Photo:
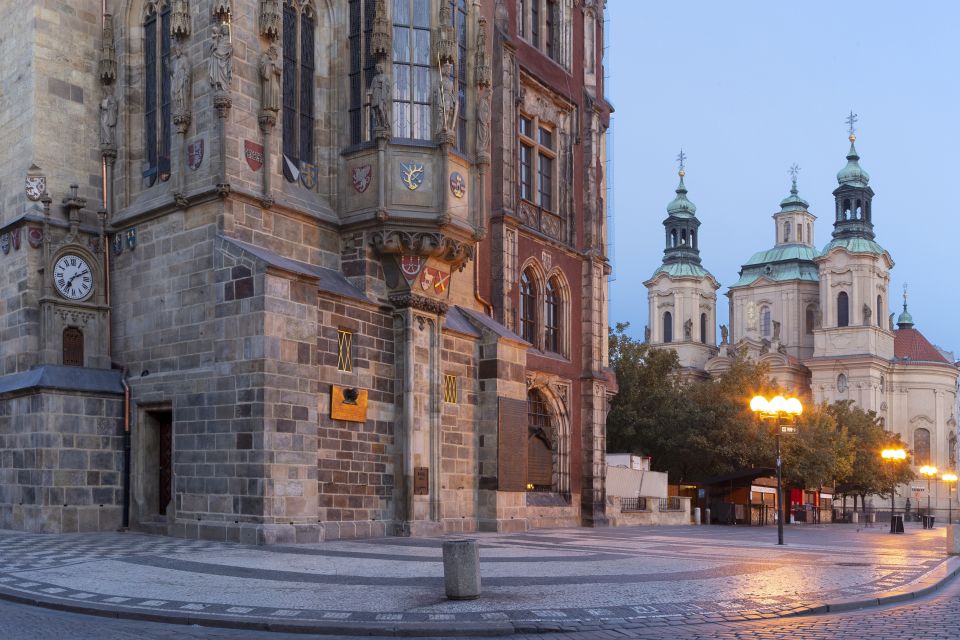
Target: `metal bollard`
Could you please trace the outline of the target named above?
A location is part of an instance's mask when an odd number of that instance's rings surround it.
[[[472,539],[458,539],[443,542],[442,547],[446,595],[448,599],[460,600],[475,599],[480,596],[481,584],[479,551],[477,541]]]
[[[704,512],[704,523],[708,525],[711,524],[711,510],[710,508],[706,508]]]
[[[701,525],[701,507],[695,507],[694,509],[693,520],[695,525]]]

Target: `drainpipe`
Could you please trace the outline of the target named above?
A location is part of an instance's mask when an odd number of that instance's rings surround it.
[[[127,530],[130,525],[130,517],[131,471],[131,444],[130,421],[130,388],[127,379],[128,370],[123,368],[121,378],[121,383],[123,387],[123,448],[124,462],[122,527]]]

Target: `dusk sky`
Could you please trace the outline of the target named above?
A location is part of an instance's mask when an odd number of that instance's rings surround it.
[[[960,127],[957,109],[960,99],[960,4],[953,2],[799,2],[690,0],[686,2],[643,0],[608,0],[608,96],[615,107],[613,143],[615,279],[611,284],[610,323],[630,321],[632,335],[642,338],[647,315],[646,281],[662,261],[664,218],[678,181],[675,158],[682,147],[687,157],[685,182],[701,223],[700,246],[703,265],[719,280],[718,323],[728,324],[727,289],[751,254],[774,246],[773,215],[790,188],[789,166],[800,164],[799,191],[817,217],[815,237],[820,250],[830,241],[836,173],[845,165],[848,148],[846,118],[851,109],[859,116],[856,145],[873,187],[875,238],[892,256],[890,312],[901,312],[903,283],[909,283],[909,307],[917,328],[942,349],[960,350],[956,329],[960,306],[955,276],[957,233]]]

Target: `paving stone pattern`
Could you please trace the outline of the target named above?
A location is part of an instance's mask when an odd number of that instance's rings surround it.
[[[425,624],[508,624],[518,632],[585,631],[614,627],[638,629],[779,617],[804,611],[814,603],[844,599],[904,586],[942,562],[942,531],[909,530],[905,537],[838,526],[788,530],[789,547],[772,545],[773,529],[690,528],[591,530],[553,530],[514,535],[480,534],[484,595],[477,601],[453,602],[443,599],[441,539],[380,539],[291,547],[260,547],[130,534],[39,535],[0,531],[0,591],[23,596],[38,596],[131,612],[158,611],[174,615],[198,614],[209,617],[272,622],[286,620],[415,628]]]

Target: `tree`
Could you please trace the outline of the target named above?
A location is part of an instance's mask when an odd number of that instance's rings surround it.
[[[840,425],[824,404],[808,407],[798,420],[796,433],[784,438],[783,450],[784,464],[784,475],[787,482],[794,486],[819,489],[826,485],[832,484],[836,478],[848,477],[852,471],[854,460],[853,440],[848,433],[846,426]]]

